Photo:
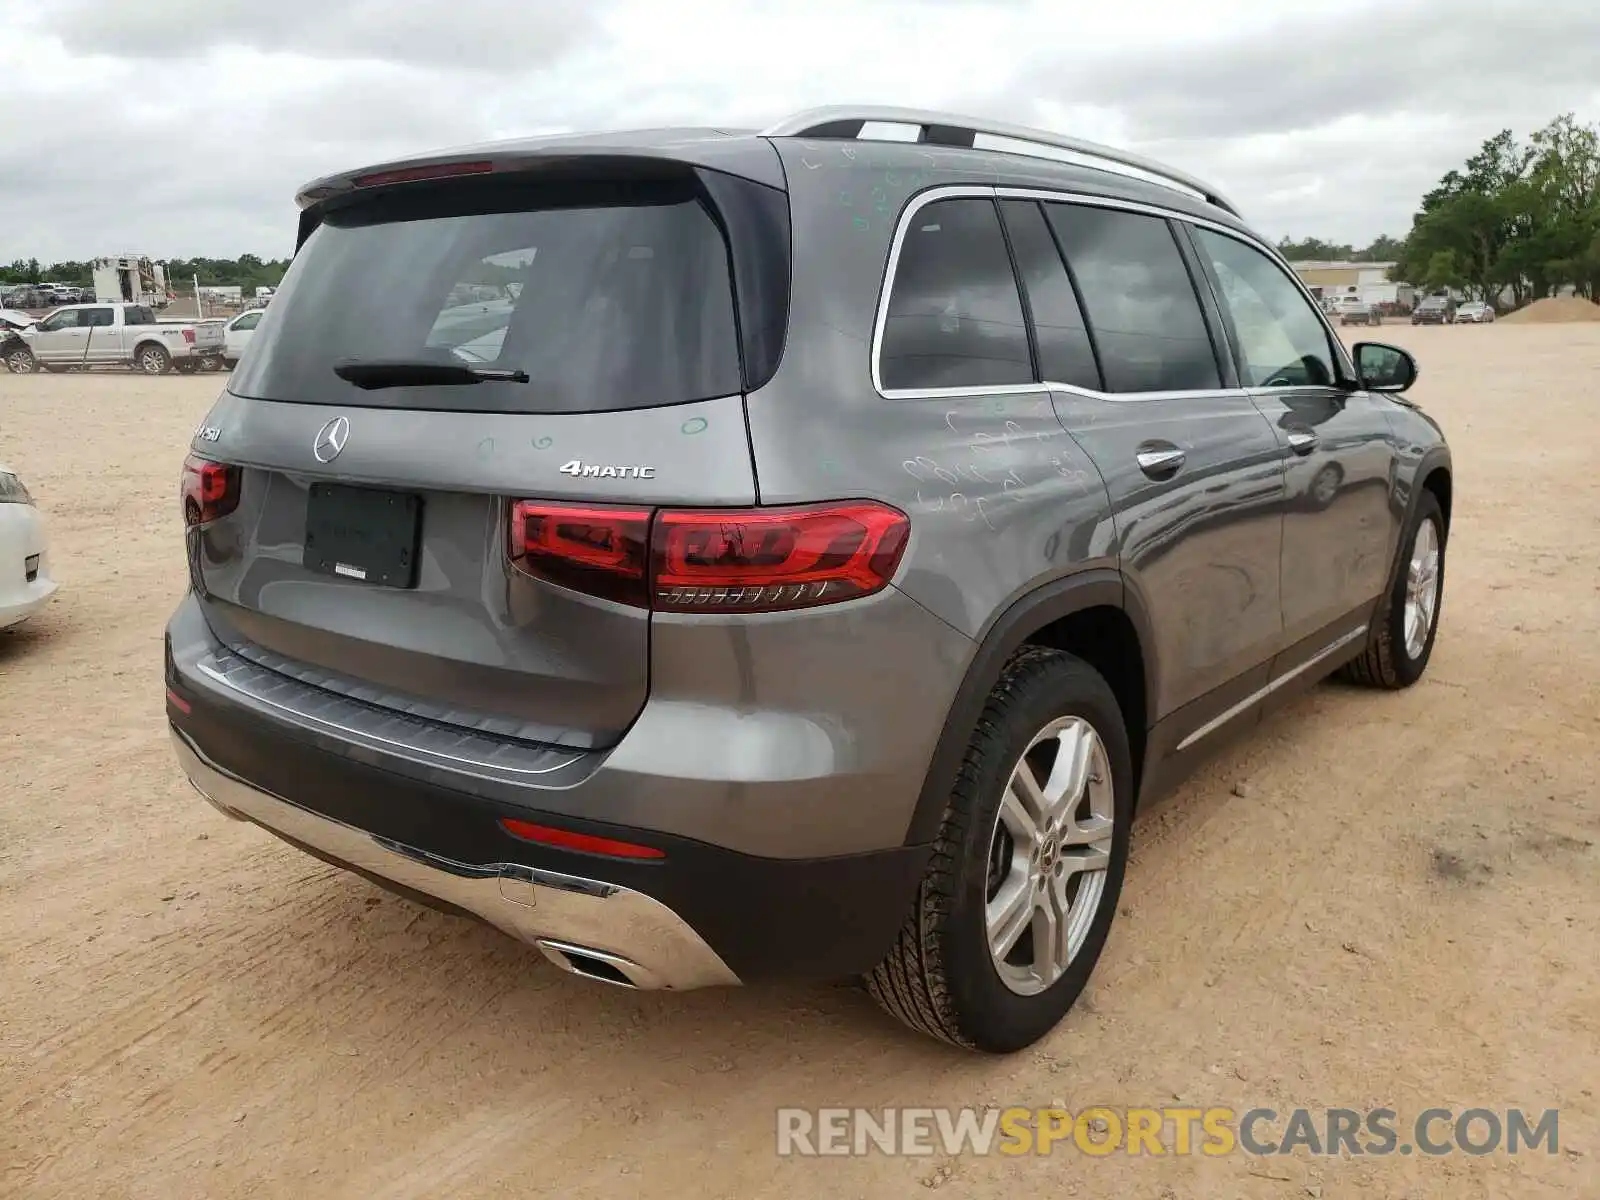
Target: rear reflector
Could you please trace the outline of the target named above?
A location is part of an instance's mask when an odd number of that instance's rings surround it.
[[[172,689],[168,688],[166,691],[166,697],[169,702],[180,711],[186,715],[191,714],[192,710],[191,705],[185,699],[180,696]]]
[[[385,185],[491,173],[494,169],[492,161],[483,161],[431,164],[373,173],[356,177],[352,182],[357,187],[372,187]]]
[[[227,516],[239,503],[241,471],[239,467],[209,461],[190,454],[183,465],[180,490],[185,526],[193,527]]]
[[[499,823],[505,830],[518,838],[555,847],[615,857],[641,859],[658,859],[666,857],[664,851],[652,847],[540,825],[512,818],[502,818]]]
[[[900,563],[910,530],[907,516],[892,507],[867,501],[757,509],[649,510],[525,501],[514,501],[510,512],[508,558],[522,572],[572,589],[633,606],[673,612],[769,612],[822,605],[871,595],[888,585]]]

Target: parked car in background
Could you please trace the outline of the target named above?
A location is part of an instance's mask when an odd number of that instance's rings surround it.
[[[1335,311],[1338,315],[1340,325],[1361,325],[1374,326],[1382,324],[1382,316],[1377,306],[1357,295],[1347,295],[1338,298]]]
[[[38,309],[52,307],[57,303],[51,294],[36,286],[25,285],[10,289],[0,299],[4,306],[13,309]]]
[[[254,336],[255,329],[266,314],[265,309],[251,309],[241,313],[225,323],[224,332],[223,363],[230,368],[237,364]]]
[[[1496,318],[1495,310],[1492,305],[1481,301],[1471,301],[1462,304],[1457,308],[1453,319],[1454,323],[1492,323]]]
[[[145,373],[159,374],[174,368],[183,371],[220,369],[224,339],[220,323],[158,322],[152,310],[139,304],[71,305],[48,314],[35,325],[12,335],[0,355],[9,371],[24,374],[38,369],[59,370],[108,365],[130,366]]]
[[[801,113],[760,134],[625,132],[497,142],[490,172],[451,151],[329,176],[302,190],[295,257],[257,341],[191,438],[180,495],[190,585],[167,625],[163,681],[175,755],[202,798],[317,855],[525,938],[564,970],[613,985],[665,989],[862,974],[880,1004],[915,1029],[964,1047],[1012,1052],[1049,1033],[1085,987],[1117,913],[1135,814],[1263,714],[1337,669],[1377,689],[1409,687],[1427,668],[1439,609],[1451,496],[1450,455],[1438,424],[1403,398],[1417,365],[1401,348],[1342,341],[1284,258],[1205,182],[1133,155],[1050,133],[896,108]],[[506,300],[445,308],[449,283],[515,272]]]
[[[15,625],[37,612],[58,589],[51,575],[45,527],[31,495],[17,474],[0,462],[0,629]]]
[[[1454,315],[1454,303],[1446,296],[1429,296],[1419,302],[1411,315],[1412,325],[1451,323]]]

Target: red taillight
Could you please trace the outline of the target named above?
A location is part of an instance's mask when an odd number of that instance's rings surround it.
[[[381,186],[392,184],[491,173],[494,168],[492,161],[476,161],[432,164],[397,169],[358,176],[352,182],[358,188]]]
[[[184,461],[181,484],[181,501],[186,526],[192,527],[216,520],[231,513],[238,505],[240,493],[240,467],[212,462],[192,455]]]
[[[639,607],[649,606],[646,576],[650,514],[648,510],[555,504],[520,500],[512,505],[509,533],[509,553],[512,562],[524,572],[570,588]]]
[[[196,339],[196,333],[194,329],[190,328],[185,328],[180,331],[185,344],[194,344]]]
[[[615,857],[642,859],[658,859],[666,857],[664,852],[652,847],[540,825],[512,818],[502,818],[499,823],[506,831],[519,838],[556,847]]]
[[[830,603],[872,594],[887,585],[898,565],[906,543],[910,523],[902,512],[874,502],[735,511],[664,511],[656,519],[653,550],[653,606],[662,611],[773,611]]]
[[[508,553],[513,563],[528,574],[581,591],[637,606],[677,612],[763,612],[809,607],[870,595],[886,586],[900,563],[909,533],[909,520],[898,510],[872,502],[735,510],[664,510],[653,515],[647,510],[518,501],[512,505]]]

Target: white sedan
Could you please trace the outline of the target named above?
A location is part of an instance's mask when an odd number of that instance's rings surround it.
[[[265,309],[253,309],[242,313],[227,322],[224,328],[224,345],[223,358],[226,365],[231,367],[237,364],[254,335],[255,330],[265,313]]]
[[[0,629],[17,624],[35,613],[50,599],[58,586],[49,574],[50,563],[43,522],[29,493],[15,474],[0,463]]]

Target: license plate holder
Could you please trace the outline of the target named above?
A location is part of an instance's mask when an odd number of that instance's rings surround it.
[[[414,494],[339,484],[317,483],[309,488],[302,564],[311,571],[377,585],[405,589],[415,587],[421,524],[421,498]]]

